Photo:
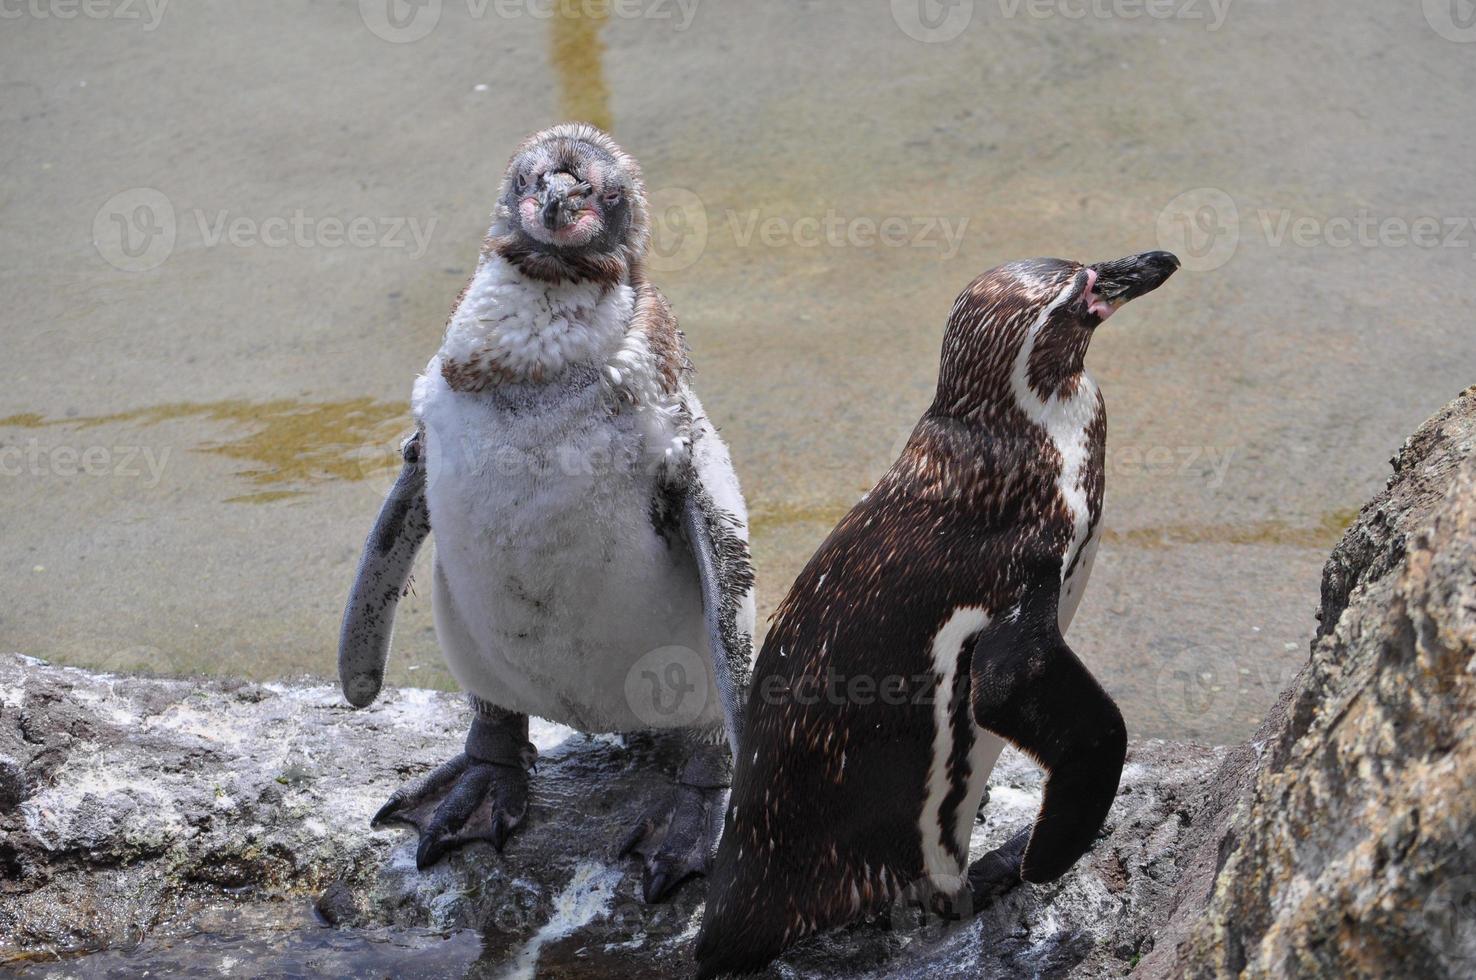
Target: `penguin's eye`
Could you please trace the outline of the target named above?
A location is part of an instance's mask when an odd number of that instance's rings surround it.
[[[602,197],[604,205],[612,207],[619,204],[623,196],[621,190],[614,190],[606,192]]]
[[[526,176],[520,173],[515,177],[515,189],[517,193],[522,194],[527,190],[529,181]]]

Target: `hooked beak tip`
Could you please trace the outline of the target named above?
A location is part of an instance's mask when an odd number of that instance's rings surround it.
[[[1181,264],[1178,258],[1168,251],[1155,250],[1087,267],[1089,279],[1086,294],[1089,309],[1104,318],[1129,301],[1156,289],[1177,271]]]

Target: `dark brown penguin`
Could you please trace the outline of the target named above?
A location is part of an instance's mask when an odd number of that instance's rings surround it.
[[[744,723],[745,735],[697,949],[699,978],[758,969],[801,937],[880,911],[896,898],[967,892],[974,905],[1014,883],[1050,881],[1064,873],[1091,845],[1116,793],[1127,739],[1120,711],[1062,639],[1089,573],[1100,529],[1106,428],[1104,403],[1082,363],[1095,328],[1122,304],[1161,285],[1179,266],[1174,255],[1151,252],[1093,266],[1053,258],[1013,263],[983,274],[958,297],[948,321],[936,396],[892,468],[836,528],[803,570],[777,612],[756,666]],[[968,868],[970,830],[989,774],[1004,741],[1030,754],[1049,775],[1036,824]]]

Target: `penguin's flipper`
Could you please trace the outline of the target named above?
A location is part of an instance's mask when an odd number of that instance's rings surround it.
[[[740,743],[742,714],[750,675],[753,576],[741,519],[717,503],[701,469],[695,467],[690,483],[682,492],[680,523],[698,571],[713,678],[721,704],[727,745],[716,730],[692,730],[693,747],[678,780],[674,799],[658,802],[641,817],[619,850],[619,856],[638,855],[643,859],[643,899],[649,903],[661,902],[689,877],[709,874],[720,837],[732,781],[733,759]],[[708,476],[722,479],[721,467],[709,466]],[[707,461],[726,465],[726,453]]]
[[[1060,877],[1090,848],[1115,798],[1126,751],[1126,729],[1117,706],[1067,645],[1056,623],[1060,573],[1053,569],[1037,586],[1028,589],[1018,615],[1001,617],[981,631],[973,650],[971,668],[974,721],[1032,756],[1048,774],[1043,801],[1033,828],[996,850],[970,868],[970,882],[978,898],[1021,880],[1040,884]]]
[[[397,605],[405,589],[417,551],[431,529],[425,494],[425,468],[422,433],[418,432],[402,445],[403,468],[383,505],[366,543],[346,607],[341,630],[338,659],[339,676],[346,699],[355,707],[363,708],[373,701],[381,689]]]
[[[721,699],[728,739],[733,752],[737,753],[741,738],[742,713],[746,699],[752,651],[751,624],[743,624],[744,604],[753,587],[753,573],[746,541],[734,532],[734,519],[715,504],[701,481],[695,480],[686,492],[682,508],[682,525],[699,572],[706,627],[716,687]]]

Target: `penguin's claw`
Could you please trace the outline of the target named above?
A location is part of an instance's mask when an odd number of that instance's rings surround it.
[[[622,858],[635,853],[643,858],[642,897],[647,904],[656,904],[667,898],[690,877],[708,874],[721,830],[721,823],[727,795],[726,787],[704,788],[678,784],[675,801],[656,805],[646,813],[627,836],[617,855]]]
[[[1025,850],[1030,840],[1033,828],[1027,827],[999,847],[987,853],[969,867],[967,880],[972,901],[972,911],[977,912],[999,897],[1024,882],[1021,875]]]
[[[421,836],[416,855],[417,869],[425,871],[449,852],[474,841],[488,841],[499,853],[527,811],[528,773],[520,767],[473,760],[462,753],[416,782],[398,790],[371,820],[371,826],[402,825],[413,827]]]

